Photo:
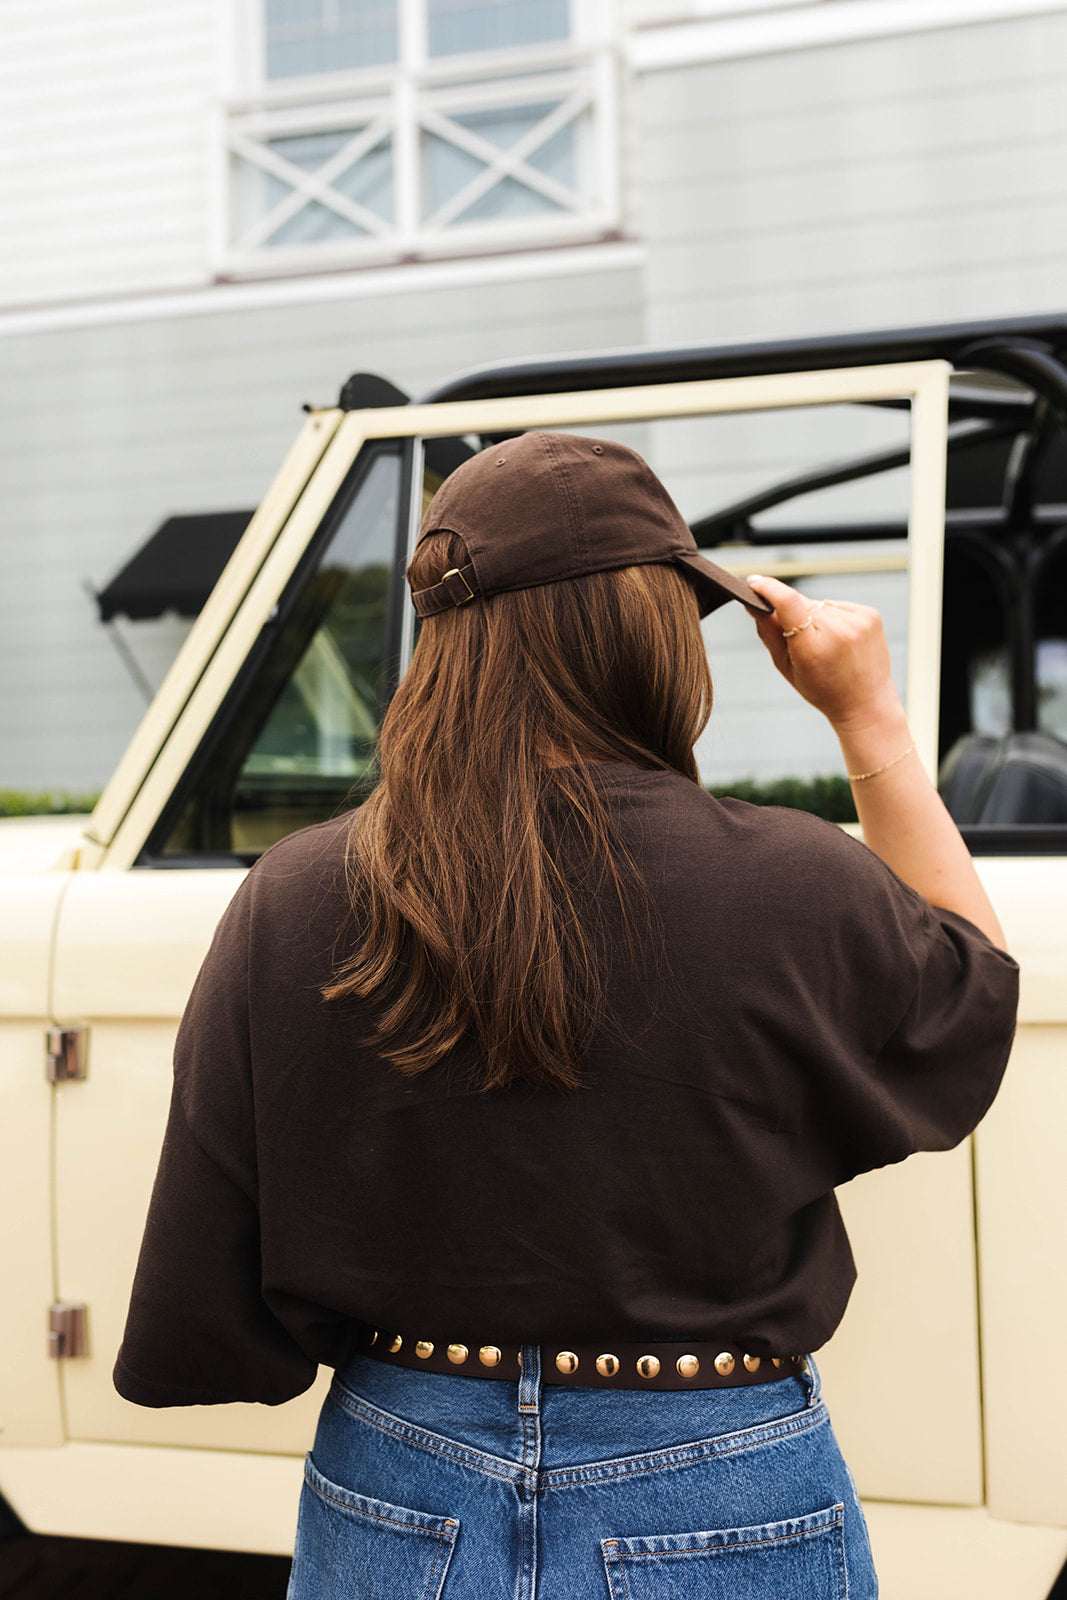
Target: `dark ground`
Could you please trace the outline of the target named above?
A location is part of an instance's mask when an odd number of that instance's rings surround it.
[[[35,1535],[22,1530],[9,1533],[0,1518],[0,1600],[284,1600],[290,1569],[290,1559],[282,1557]],[[1048,1600],[1067,1600],[1067,1566],[1049,1591]]]
[[[289,1558],[24,1534],[15,1534],[0,1541],[0,1600],[269,1600],[284,1600],[290,1569]]]

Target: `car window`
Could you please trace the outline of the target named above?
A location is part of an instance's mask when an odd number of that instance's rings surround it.
[[[1020,408],[1016,397],[1014,425],[987,426],[984,457],[973,448],[960,463],[947,514],[943,615],[940,743],[942,796],[974,849],[1035,849],[1048,830],[1067,830],[1067,437],[1045,407],[1032,399]]]
[[[987,390],[971,373],[955,388],[948,444],[938,758],[941,793],[975,850],[1043,849],[1048,829],[1067,828],[1067,436],[1027,390],[1000,381]],[[815,598],[850,599],[876,605],[885,620],[895,680],[904,695],[909,642],[908,513],[910,486],[909,414],[906,407],[857,404],[588,427],[576,431],[620,439],[640,451],[664,480],[708,556],[744,575],[756,570],[780,576]],[[728,605],[703,623],[716,691],[716,710],[696,750],[702,781],[715,792],[803,808],[841,822],[856,816],[835,737],[821,717],[806,713],[772,672],[742,608]]]
[[[1035,574],[1035,719],[1038,730],[1067,742],[1067,525],[1043,546],[1043,558]]]
[[[411,520],[400,500],[402,446],[389,441],[364,449],[315,536],[143,855],[142,862],[250,861],[285,834],[357,804],[374,781],[374,755],[382,707],[392,687],[406,608],[402,577]],[[1034,413],[1023,398],[1006,418],[957,417],[949,436],[940,701],[940,779],[946,803],[973,841],[1067,824],[1067,504],[1067,452],[1027,447]],[[814,598],[876,604],[885,620],[895,681],[905,696],[909,653],[910,414],[907,405],[856,403],[596,425],[571,430],[620,440],[640,450],[666,484],[708,556],[742,575],[757,571],[780,576]],[[833,731],[775,673],[742,606],[727,605],[703,623],[715,690],[715,709],[696,750],[701,780],[713,792],[806,809],[838,822],[854,819],[850,789]],[[457,464],[495,436],[425,440],[422,507]],[[1021,490],[1019,461],[1032,461],[1033,494]]]
[[[326,819],[358,802],[371,784],[381,706],[391,599],[397,572],[400,455],[394,446],[362,454],[260,637],[176,799],[149,841],[144,858],[166,861],[208,857],[250,860],[291,831]]]
[[[908,645],[908,518],[910,487],[909,408],[832,405],[753,413],[661,419],[632,423],[595,423],[566,430],[619,441],[637,450],[661,477],[709,558],[743,575],[758,571],[784,577],[815,598],[860,599],[880,606],[886,619],[895,676],[904,693]],[[851,795],[837,743],[823,719],[803,706],[775,671],[744,608],[730,603],[713,613],[702,625],[716,694],[710,724],[695,749],[701,780],[709,789],[761,802],[793,805],[841,822],[855,819]],[[880,458],[881,470],[840,482],[806,482],[830,463],[848,460],[851,453]],[[774,496],[784,483],[800,484],[778,504]]]

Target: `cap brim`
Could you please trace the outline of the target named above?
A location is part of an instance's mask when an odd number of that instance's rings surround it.
[[[706,616],[733,598],[756,611],[766,614],[773,612],[773,607],[752,589],[746,582],[712,562],[698,552],[678,552],[670,559],[682,567],[697,593],[701,616]]]

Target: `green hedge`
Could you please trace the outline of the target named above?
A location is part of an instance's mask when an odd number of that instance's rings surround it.
[[[0,789],[0,817],[9,817],[68,814],[86,814],[92,811],[99,797],[99,791],[89,794],[73,794],[64,790],[33,792]]]
[[[747,780],[724,786],[709,786],[708,792],[717,797],[732,797],[755,804],[785,807],[807,812],[836,823],[857,822],[857,817],[848,780],[841,776],[824,776],[806,780],[789,778],[763,783]]]
[[[717,797],[729,796],[754,804],[786,807],[811,813],[836,823],[857,821],[850,787],[845,777],[825,776],[807,780],[786,778],[763,784],[747,780],[724,786],[710,786],[708,792]],[[72,814],[87,814],[93,810],[100,792],[80,795],[61,790],[37,792],[0,790],[0,817]]]

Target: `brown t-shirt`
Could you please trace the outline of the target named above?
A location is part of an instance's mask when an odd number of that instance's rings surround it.
[[[705,1339],[763,1354],[817,1350],[843,1316],[856,1271],[832,1189],[862,1171],[958,1143],[980,1120],[997,1090],[1013,1036],[1018,968],[964,918],[931,907],[843,831],[804,814],[713,799],[679,775],[604,763],[595,770],[663,918],[641,982],[623,955],[609,964],[610,1025],[594,1046],[582,1088],[567,1095],[526,1085],[480,1094],[466,1084],[472,1044],[436,1069],[406,1078],[368,1049],[360,1003],[322,1001],[339,932],[350,918],[342,868],[348,817],[285,838],[250,871],[222,920],[189,1002],[178,1037],[172,1105],[114,1383],[124,1397],[147,1406],[290,1399],[312,1384],[318,1363],[342,1364],[363,1321],[417,1338],[468,1343]]]

